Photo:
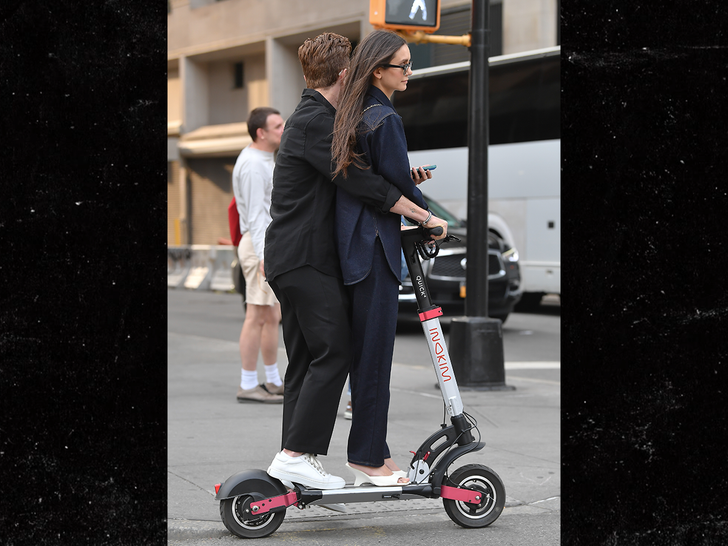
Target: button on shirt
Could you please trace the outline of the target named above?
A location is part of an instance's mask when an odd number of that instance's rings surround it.
[[[259,259],[264,260],[265,232],[271,221],[270,209],[271,203],[272,179],[275,164],[273,153],[253,148],[248,145],[239,155],[233,170],[233,191],[239,216],[241,235],[250,232],[254,251]]]

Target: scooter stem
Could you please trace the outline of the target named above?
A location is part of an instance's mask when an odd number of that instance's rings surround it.
[[[454,375],[450,358],[444,338],[439,318],[435,317],[422,320],[422,313],[420,313],[421,317],[421,323],[425,334],[441,392],[448,414],[452,417],[463,414],[463,405],[456,379]]]
[[[431,357],[444,403],[447,411],[457,432],[464,435],[457,443],[461,445],[475,441],[468,431],[470,427],[463,415],[463,404],[447,348],[439,319],[442,314],[442,309],[431,301],[429,290],[418,254],[417,245],[430,236],[425,228],[403,229],[401,235],[402,246],[416,298],[420,320],[428,343]]]

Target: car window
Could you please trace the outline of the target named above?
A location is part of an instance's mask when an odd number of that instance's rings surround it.
[[[464,227],[465,223],[462,219],[458,218],[436,201],[424,195],[425,200],[428,204],[430,209],[433,213],[436,216],[447,221],[449,226],[456,227]]]

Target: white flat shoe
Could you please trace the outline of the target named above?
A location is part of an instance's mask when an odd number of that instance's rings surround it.
[[[365,483],[370,483],[376,486],[382,487],[391,486],[402,486],[410,484],[408,483],[400,483],[397,481],[401,478],[407,478],[407,475],[398,475],[397,473],[387,476],[370,476],[363,472],[350,466],[348,462],[346,465],[354,475],[355,479],[354,486],[357,487]]]

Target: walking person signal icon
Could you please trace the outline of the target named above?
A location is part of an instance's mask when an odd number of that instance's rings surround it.
[[[424,0],[414,0],[412,6],[409,17],[410,19],[414,19],[416,14],[418,10],[422,10],[422,19],[427,22],[427,7]]]
[[[427,33],[432,33],[439,29],[440,21],[440,0],[370,0],[370,22],[374,27],[395,30],[423,31]]]

